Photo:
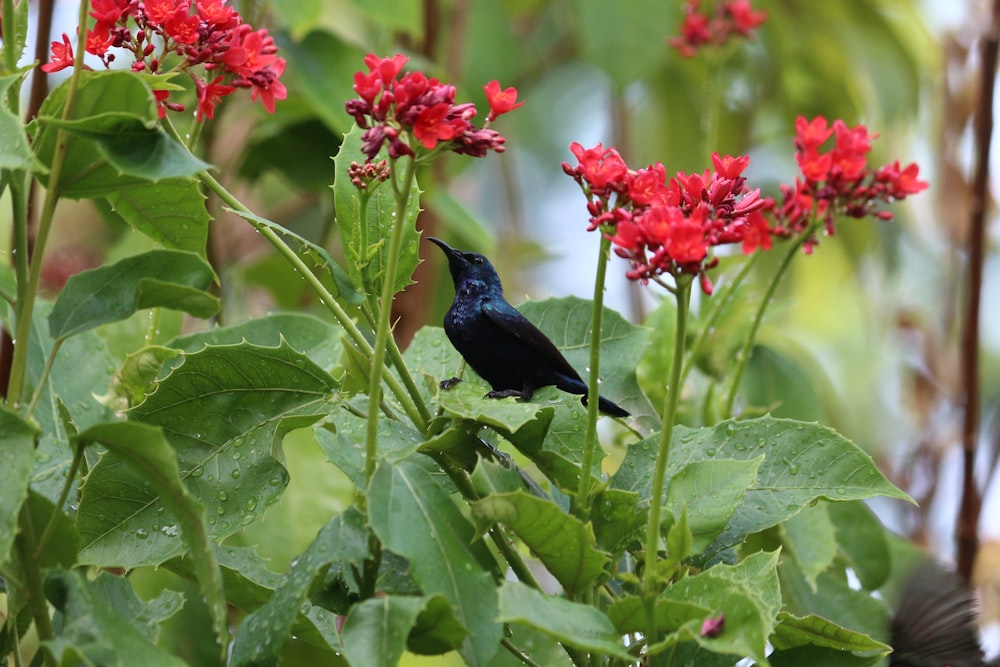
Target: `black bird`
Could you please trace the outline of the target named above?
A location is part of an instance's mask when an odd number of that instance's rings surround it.
[[[995,667],[1000,661],[985,662],[978,638],[976,609],[972,594],[959,576],[946,570],[932,561],[927,561],[918,566],[909,576],[900,599],[897,611],[892,620],[890,641],[894,651],[890,656],[890,667]]]
[[[534,325],[505,300],[499,275],[489,261],[482,254],[460,251],[433,237],[427,238],[443,250],[447,257],[456,292],[452,305],[445,317],[444,326],[448,338],[470,366],[494,389],[486,395],[492,398],[517,397],[528,401],[536,388],[552,385],[569,393],[582,395],[585,404],[588,387],[554,344]],[[606,414],[616,417],[630,416],[628,411],[600,396],[599,409]],[[453,380],[442,382],[443,387],[451,386]]]

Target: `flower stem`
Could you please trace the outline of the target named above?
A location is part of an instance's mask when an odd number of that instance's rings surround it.
[[[662,411],[662,424],[653,474],[650,505],[645,543],[645,564],[642,581],[642,590],[647,626],[646,646],[653,646],[658,641],[655,614],[655,601],[658,580],[656,570],[664,487],[676,412],[681,390],[680,381],[685,345],[685,334],[693,276],[682,273],[677,279],[675,296],[677,305],[673,358]]]
[[[349,339],[365,357],[372,358],[373,348],[353,320],[329,291],[302,260],[273,229],[265,225],[254,225],[255,229],[274,247],[305,280],[346,333]],[[392,374],[386,374],[385,379],[386,383],[410,420],[423,433],[426,429],[429,412],[412,379],[408,379],[406,385],[413,388],[408,392]],[[253,214],[250,210],[231,194],[208,171],[199,173],[200,180],[211,190],[230,208],[239,213]],[[401,377],[406,378],[408,374],[405,366],[400,364],[398,369]]]
[[[19,245],[13,250],[19,255],[15,261],[19,280],[17,312],[14,339],[15,343],[8,388],[7,403],[12,406],[21,402],[27,368],[30,332],[44,253],[54,217],[56,207],[60,197],[60,181],[70,135],[65,129],[58,129],[56,135],[56,143],[49,171],[49,178],[34,245],[29,262],[28,253],[26,197],[24,202],[15,202],[18,209],[23,208],[23,219],[19,210],[15,210],[15,240]],[[62,120],[67,121],[71,119],[83,65],[84,48],[78,43],[74,58],[73,72],[70,78],[62,113]],[[86,25],[89,3],[81,2],[77,25]],[[20,280],[23,276],[22,261],[27,261],[27,281],[23,289]],[[24,189],[19,195],[24,198]],[[5,53],[8,46],[5,41]]]
[[[737,356],[737,364],[722,415],[727,418],[734,416],[733,409],[742,378],[748,364],[752,348],[755,342],[766,311],[769,306],[779,284],[791,264],[792,260],[807,239],[812,238],[822,222],[818,221],[812,223],[806,231],[798,236],[790,245],[786,254],[772,279],[755,315],[750,329]]]
[[[591,325],[587,415],[587,420],[578,491],[574,504],[576,516],[586,522],[590,513],[590,501],[591,473],[595,453],[598,447],[596,426],[599,415],[599,391],[600,351],[603,323],[603,300],[607,265],[610,255],[610,241],[602,232],[594,288],[592,321]]]
[[[755,252],[743,265],[735,278],[726,285],[713,301],[714,305],[709,316],[702,326],[697,337],[690,348],[687,360],[682,371],[680,380],[681,384],[685,382],[700,353],[702,348],[713,331],[719,320],[732,301],[737,287],[743,282],[761,255],[761,252]]]
[[[366,485],[374,473],[377,461],[378,419],[378,409],[381,398],[381,381],[384,374],[386,353],[390,331],[391,308],[395,284],[395,276],[402,247],[402,242],[407,207],[411,193],[416,166],[416,162],[412,159],[400,160],[405,165],[401,181],[397,181],[395,169],[391,173],[392,183],[396,203],[385,268],[382,277],[382,289],[377,318],[369,380],[369,399],[368,420],[366,436],[366,460],[365,475]]]

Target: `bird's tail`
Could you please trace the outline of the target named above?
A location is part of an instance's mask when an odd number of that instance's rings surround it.
[[[587,385],[578,379],[560,375],[556,384],[557,388],[570,393],[582,395],[582,402],[586,406],[588,389]],[[620,418],[629,417],[630,413],[613,402],[600,395],[598,406],[600,411],[609,416]]]

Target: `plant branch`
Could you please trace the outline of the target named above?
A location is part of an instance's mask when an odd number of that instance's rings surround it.
[[[981,42],[979,106],[975,116],[976,162],[973,182],[968,245],[968,278],[966,284],[966,309],[961,340],[961,378],[964,410],[962,428],[963,468],[963,486],[956,538],[958,573],[969,581],[978,549],[978,525],[982,502],[981,494],[975,479],[976,440],[979,421],[979,328],[983,274],[985,227],[985,216],[988,197],[990,147],[993,128],[993,101],[1000,40],[1000,0],[993,0],[991,26]]]
[[[647,626],[646,646],[652,646],[658,642],[655,614],[655,602],[657,581],[657,559],[660,535],[660,524],[666,471],[668,464],[672,435],[681,388],[679,384],[684,353],[684,342],[693,276],[681,273],[676,282],[676,294],[677,310],[673,356],[662,412],[662,424],[653,474],[650,505],[645,542],[645,563],[642,580],[642,594]]]
[[[607,266],[610,255],[610,240],[600,232],[600,247],[594,289],[590,344],[588,390],[587,421],[578,492],[574,505],[576,515],[584,522],[590,517],[590,502],[591,472],[595,453],[598,447],[596,426],[599,415],[600,349],[603,324],[603,300]]]
[[[733,408],[745,370],[749,362],[752,348],[756,340],[766,312],[781,281],[790,266],[793,259],[806,240],[813,237],[817,230],[822,225],[822,221],[815,221],[790,244],[787,252],[772,279],[754,317],[751,327],[746,336],[743,345],[736,358],[737,365],[732,377],[730,388],[723,411],[724,418],[734,417]]]

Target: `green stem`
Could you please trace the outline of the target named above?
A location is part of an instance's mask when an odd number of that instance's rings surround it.
[[[29,418],[36,408],[39,401],[44,390],[45,384],[50,374],[58,352],[66,338],[57,338],[54,342],[49,354],[44,368],[40,377],[35,391],[25,414]]]
[[[19,302],[14,339],[15,343],[8,389],[7,403],[11,406],[21,403],[27,369],[30,333],[45,247],[50,233],[56,207],[60,197],[59,186],[70,134],[65,130],[59,129],[56,136],[56,143],[49,171],[49,178],[34,245],[27,269],[27,281],[22,290],[23,268],[20,263],[28,260],[27,223],[27,200],[17,205],[24,205],[24,217],[15,214],[15,253],[22,256],[16,258],[16,270],[19,278],[18,293]],[[67,121],[71,119],[83,64],[84,48],[78,43],[73,66],[62,114],[62,120]],[[87,23],[89,4],[81,1],[77,24],[84,27]],[[6,12],[8,0],[4,0],[4,12]],[[5,39],[5,59],[7,46]]]
[[[599,393],[600,349],[603,325],[603,303],[607,264],[610,256],[610,241],[602,232],[594,288],[592,321],[591,326],[588,389],[587,421],[578,492],[574,503],[576,515],[584,522],[588,519],[590,512],[590,489],[592,480],[591,473],[595,453],[598,446],[596,425],[599,415]]]
[[[352,343],[358,348],[365,357],[371,358],[373,350],[371,345],[349,315],[340,305],[334,297],[301,259],[274,230],[264,225],[254,225],[255,229],[273,246],[306,281],[347,334]],[[415,389],[415,383],[410,379],[408,385],[414,387],[414,392],[407,392],[394,375],[388,374],[385,378],[386,383],[413,424],[422,432],[426,429],[427,419],[422,415],[429,414],[421,396]],[[230,193],[209,172],[201,172],[198,178],[230,208],[238,212],[254,215],[251,211]],[[406,377],[406,367],[401,365],[399,369],[401,377]]]
[[[45,528],[34,549],[34,558],[39,558],[44,551],[48,541],[55,527],[56,519],[63,515],[61,511],[65,504],[72,486],[73,481],[76,477],[80,467],[85,447],[83,444],[77,444],[72,461],[71,466],[69,470],[58,500],[55,506],[57,511],[53,512]]]
[[[412,188],[416,165],[414,159],[405,159],[402,180],[397,182],[395,169],[390,172],[396,203],[385,268],[382,277],[383,281],[376,326],[369,380],[369,400],[368,421],[366,435],[366,485],[374,473],[377,461],[378,423],[378,406],[381,399],[381,381],[385,371],[385,360],[390,332],[391,307],[394,294],[395,279],[405,226],[405,216]]]
[[[36,549],[33,523],[26,503],[21,506],[19,525],[20,532],[15,539],[15,546],[24,574],[25,592],[35,625],[39,643],[54,639],[54,633],[45,596],[39,561],[35,556]],[[49,667],[56,667],[56,662],[48,652],[41,649],[45,664]],[[14,632],[17,632],[15,620]]]
[[[756,251],[743,265],[735,278],[726,285],[713,301],[714,305],[708,318],[702,326],[697,337],[688,352],[687,359],[681,374],[681,385],[685,382],[700,353],[702,348],[713,331],[722,315],[726,310],[733,299],[736,289],[744,280],[758,260],[762,253]]]
[[[693,276],[682,273],[677,279],[675,295],[677,308],[673,358],[662,411],[662,424],[653,474],[650,505],[645,542],[645,563],[642,581],[642,592],[647,625],[647,647],[656,644],[658,640],[655,616],[655,602],[658,580],[656,571],[664,486],[677,407],[681,388],[679,384],[685,346],[684,342]]]
[[[777,287],[790,265],[794,257],[807,239],[812,238],[823,222],[817,220],[804,233],[799,235],[790,245],[786,254],[772,279],[755,315],[750,329],[736,358],[737,363],[723,413],[727,417],[734,417],[733,408],[743,375],[748,364],[752,348],[763,321],[764,315],[771,302]]]

